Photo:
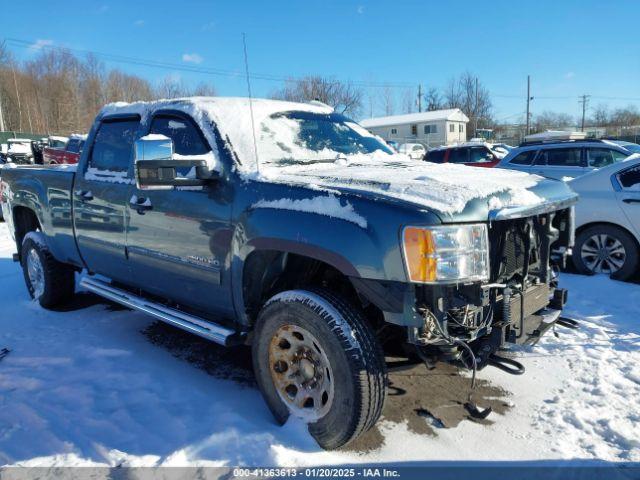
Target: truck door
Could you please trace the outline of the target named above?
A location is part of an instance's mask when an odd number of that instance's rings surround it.
[[[229,255],[232,236],[231,219],[231,190],[223,178],[204,187],[188,187],[163,190],[132,190],[128,207],[130,219],[127,238],[127,246],[132,272],[132,280],[143,290],[210,313],[224,316],[233,314],[230,282]],[[175,153],[190,158],[196,158],[202,155],[215,155],[198,126],[190,117],[180,114],[156,114],[152,119],[150,133],[165,135],[173,140]]]
[[[89,270],[128,284],[129,273],[125,250],[126,241],[125,237],[129,211],[127,207],[133,185],[133,144],[138,132],[140,123],[139,117],[102,119],[94,138],[84,168],[78,170],[73,191],[74,219],[78,245],[80,253]]]

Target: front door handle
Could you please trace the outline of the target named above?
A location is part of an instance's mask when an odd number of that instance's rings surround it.
[[[625,203],[631,204],[634,203],[640,203],[640,199],[632,198],[626,198],[622,200]]]
[[[84,201],[88,201],[93,200],[93,196],[91,191],[83,190],[77,190],[74,192],[76,197]]]
[[[152,210],[153,208],[150,199],[144,197],[140,197],[133,195],[130,200],[130,205],[133,209],[137,211],[138,214],[144,215],[145,211]]]

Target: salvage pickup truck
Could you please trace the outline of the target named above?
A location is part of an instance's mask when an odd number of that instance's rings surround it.
[[[191,98],[157,102],[108,105],[98,114],[77,166],[10,168],[3,171],[2,203],[30,295],[48,309],[72,297],[76,272],[81,288],[223,345],[250,345],[257,382],[270,410],[280,423],[292,415],[304,419],[312,436],[326,449],[341,447],[371,428],[381,415],[386,394],[388,370],[445,359],[474,370],[485,366],[506,342],[533,343],[558,320],[567,293],[558,287],[557,271],[573,241],[572,207],[578,197],[563,183],[519,172],[424,163],[395,153],[376,136],[324,104],[224,98]]]

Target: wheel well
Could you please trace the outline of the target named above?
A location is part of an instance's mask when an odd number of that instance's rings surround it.
[[[21,249],[23,240],[27,233],[34,231],[41,230],[41,227],[37,217],[34,211],[26,207],[17,206],[13,208],[13,213],[15,237],[16,244],[19,256],[21,253]]]
[[[638,240],[634,234],[626,228],[618,224],[613,223],[609,222],[594,222],[582,225],[576,229],[576,236],[588,228],[599,226],[604,226],[613,227],[621,230],[625,232],[632,238],[638,249],[640,249],[640,244]]]
[[[359,295],[348,277],[331,265],[313,258],[287,252],[271,250],[259,250],[251,253],[245,261],[243,273],[243,296],[247,315],[253,324],[263,304],[274,295],[283,291],[300,288],[320,287],[331,291],[353,305],[362,309],[367,319],[377,324],[383,322],[383,314],[378,308]]]

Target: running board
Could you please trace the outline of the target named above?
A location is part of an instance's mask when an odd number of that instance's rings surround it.
[[[80,282],[80,286],[102,297],[138,311],[148,314],[162,321],[224,346],[228,346],[239,343],[240,338],[235,331],[210,322],[200,318],[146,299],[142,297],[115,287],[104,281],[84,276]]]

